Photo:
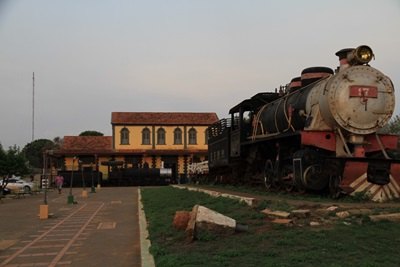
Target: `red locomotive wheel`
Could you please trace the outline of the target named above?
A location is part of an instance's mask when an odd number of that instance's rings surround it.
[[[264,173],[264,184],[268,192],[272,187],[273,185],[274,175],[274,170],[272,161],[268,159],[265,164]]]
[[[331,175],[329,181],[329,190],[331,198],[335,199],[339,198],[340,194],[341,194],[341,190],[339,186],[342,178],[340,177],[342,176],[335,175]]]

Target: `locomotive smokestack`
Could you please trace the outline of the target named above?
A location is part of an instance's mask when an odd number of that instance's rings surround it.
[[[335,55],[339,57],[339,64],[340,62],[339,71],[340,71],[349,67],[349,63],[347,58],[348,54],[354,50],[354,48],[346,48],[336,52],[336,54]]]

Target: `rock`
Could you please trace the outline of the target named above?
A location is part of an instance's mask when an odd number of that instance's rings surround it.
[[[331,211],[329,211],[325,209],[318,209],[314,210],[314,214],[315,213],[319,215],[324,217],[329,215]]]
[[[331,206],[326,209],[328,211],[334,211],[338,209],[338,206]]]
[[[367,215],[371,213],[372,211],[369,209],[352,209],[347,211],[351,214],[349,215]]]
[[[236,231],[247,231],[247,226],[237,224],[235,220],[229,217],[200,205],[195,205],[192,210],[189,221],[185,230],[188,236],[189,240],[194,240],[197,234],[202,231],[206,231],[211,232],[218,235],[228,235],[233,233]]]
[[[213,191],[209,191],[209,194],[214,197],[220,197],[221,195],[221,193],[219,192]]]
[[[292,217],[301,218],[306,218],[310,216],[310,210],[304,209],[298,209],[300,210],[295,210],[291,211],[291,215]]]
[[[261,211],[263,213],[269,216],[277,217],[282,218],[289,218],[290,214],[290,213],[282,211],[272,211],[269,209],[265,209]]]
[[[369,217],[373,222],[384,221],[400,222],[400,213],[390,213],[392,214],[388,214],[370,215]]]
[[[312,221],[310,222],[310,226],[316,227],[314,226],[318,226],[322,225],[318,222]]]
[[[173,222],[173,225],[176,229],[181,230],[185,230],[188,224],[190,217],[190,212],[188,211],[176,211]]]
[[[336,216],[342,219],[346,218],[350,216],[350,213],[347,211],[340,211],[342,212],[338,212],[337,211]]]

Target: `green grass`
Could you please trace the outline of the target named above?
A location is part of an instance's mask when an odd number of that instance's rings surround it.
[[[177,189],[170,187],[142,188],[142,198],[149,227],[149,233],[152,245],[150,250],[158,267],[177,266],[233,266],[237,267],[264,266],[394,266],[400,266],[399,250],[400,246],[400,225],[388,222],[374,223],[366,221],[361,225],[354,224],[346,225],[339,221],[329,226],[313,227],[290,227],[278,225],[271,225],[257,209],[251,208],[234,200],[222,198],[214,198],[202,193]],[[249,225],[249,231],[228,236],[217,236],[211,233],[205,233],[200,236],[199,240],[189,243],[186,239],[183,231],[175,230],[172,224],[175,211],[182,210],[191,210],[195,204],[203,205],[235,219],[240,223]],[[262,207],[268,207],[269,202],[264,202]]]

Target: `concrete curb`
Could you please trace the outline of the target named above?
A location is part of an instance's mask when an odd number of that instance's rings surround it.
[[[172,187],[180,189],[186,189],[190,191],[202,192],[207,194],[213,197],[223,197],[238,200],[239,202],[243,202],[247,204],[249,206],[253,207],[257,205],[258,201],[256,198],[246,197],[241,196],[232,194],[222,193],[215,191],[199,188],[181,185],[172,185]]]
[[[138,193],[139,215],[139,222],[140,238],[141,260],[141,266],[144,267],[155,267],[154,257],[150,254],[149,249],[151,245],[151,243],[147,236],[149,236],[147,228],[147,223],[143,206],[141,199],[141,190],[142,189],[138,188]]]

